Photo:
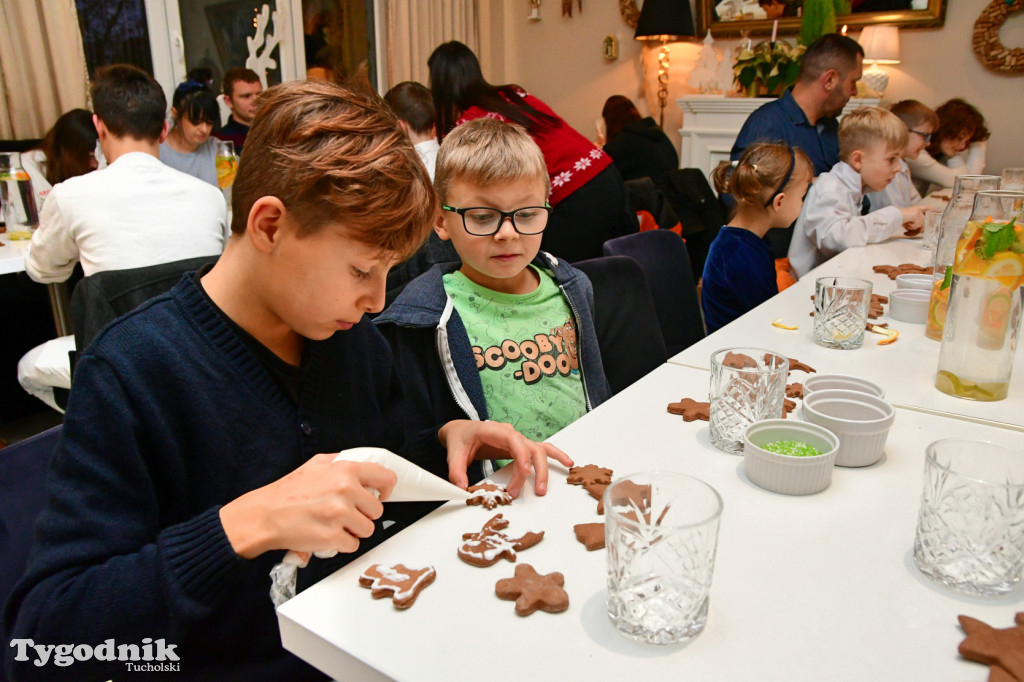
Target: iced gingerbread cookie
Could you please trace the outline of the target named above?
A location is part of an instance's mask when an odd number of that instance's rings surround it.
[[[605,523],[587,523],[574,525],[574,530],[577,540],[585,546],[588,551],[605,548]]]
[[[681,415],[684,421],[689,422],[696,420],[708,421],[710,417],[710,402],[701,402],[688,398],[684,398],[677,402],[668,404],[667,410],[670,414]]]
[[[406,609],[413,605],[420,592],[433,582],[436,576],[434,568],[429,566],[421,569],[411,569],[402,564],[387,565],[383,564],[374,564],[369,567],[360,575],[359,580],[360,585],[370,588],[373,598],[378,599],[388,596],[392,597],[394,606],[398,609]]]
[[[486,509],[491,510],[500,505],[508,505],[512,503],[513,499],[504,486],[484,481],[485,482],[469,487],[468,490],[473,496],[466,500],[466,505],[479,505]]]
[[[458,549],[458,557],[468,564],[480,567],[491,566],[502,558],[515,563],[517,556],[517,552],[536,545],[543,539],[544,532],[529,532],[518,538],[512,538],[502,531],[509,526],[509,521],[503,518],[502,514],[497,514],[486,523],[480,532],[463,534],[463,540]]]
[[[548,612],[559,612],[567,610],[569,603],[568,595],[564,589],[564,576],[556,572],[541,576],[530,564],[519,564],[515,570],[515,577],[499,580],[496,584],[496,595],[502,600],[512,600],[516,601],[515,612],[521,616],[527,616],[539,609]]]
[[[581,485],[585,487],[592,484],[601,484],[605,485],[610,484],[613,470],[595,465],[591,464],[581,466],[577,466],[570,468],[566,483],[577,485]]]

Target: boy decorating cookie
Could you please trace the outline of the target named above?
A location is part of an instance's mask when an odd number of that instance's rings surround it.
[[[865,192],[884,190],[900,169],[900,160],[908,143],[908,129],[896,115],[876,107],[863,107],[843,117],[839,127],[840,160],[829,172],[821,174],[811,187],[795,227],[788,255],[794,274],[800,277],[846,248],[884,241],[908,230],[923,227],[923,208],[918,206],[903,207],[889,206],[876,210],[865,201]]]
[[[504,424],[463,420],[443,424],[409,413],[387,344],[363,314],[381,310],[388,267],[420,246],[437,213],[437,201],[422,163],[392,114],[372,91],[320,82],[292,82],[263,92],[234,184],[232,237],[213,268],[185,275],[177,286],[109,326],[80,357],[60,442],[47,481],[49,500],[39,519],[31,563],[4,610],[4,630],[10,638],[43,646],[71,643],[136,645],[157,640],[173,647],[180,664],[175,680],[321,680],[323,675],[283,650],[268,590],[270,570],[287,550],[345,552],[334,560],[316,562],[300,575],[300,590],[411,521],[404,517],[385,532],[378,522],[385,510],[369,488],[386,500],[396,482],[392,471],[370,463],[332,462],[334,452],[357,446],[385,446],[430,470],[465,484],[470,462],[486,453],[515,459],[510,492],[518,494],[532,466],[538,494],[545,492],[548,455],[569,466],[571,460],[551,445],[533,443]],[[76,679],[121,679],[125,663],[92,659],[66,667],[39,667],[15,647],[7,651],[10,678],[72,676]]]

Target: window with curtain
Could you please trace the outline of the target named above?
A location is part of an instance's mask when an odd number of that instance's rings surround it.
[[[458,40],[466,44],[479,56],[481,47],[478,0],[387,0],[387,56],[388,68],[386,89],[404,81],[416,81],[426,85],[430,79],[426,61],[432,52],[440,43],[452,40]]]

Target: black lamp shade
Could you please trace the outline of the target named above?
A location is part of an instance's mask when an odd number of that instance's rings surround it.
[[[689,0],[645,0],[638,21],[634,37],[639,40],[658,40],[669,41],[697,37]]]

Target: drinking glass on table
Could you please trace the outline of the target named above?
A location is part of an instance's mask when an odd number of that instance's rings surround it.
[[[238,159],[235,153],[233,141],[217,140],[216,166],[218,182],[218,186],[223,190],[229,189],[233,184],[237,171]]]
[[[1019,167],[1017,168],[1005,168],[1003,171],[1000,185],[1000,189],[1007,190],[1024,191],[1024,168]]]
[[[866,329],[872,295],[872,283],[866,280],[843,277],[822,277],[815,281],[814,340],[818,345],[828,348],[848,350],[861,347]]]
[[[939,228],[941,220],[942,212],[933,210],[927,210],[924,214],[924,220],[923,239],[922,244],[923,248],[930,251],[936,248],[939,236]]]
[[[728,453],[740,455],[743,451],[743,435],[746,427],[761,420],[781,417],[785,398],[785,389],[789,366],[788,358],[768,350],[752,348],[734,348],[719,350],[711,355],[711,364],[709,426],[711,444]]]
[[[606,523],[608,614],[620,633],[638,642],[656,644],[674,644],[692,639],[702,631],[706,623],[719,524],[723,503],[716,490],[701,480],[677,473],[651,472],[634,474],[614,481],[604,492]]]
[[[954,439],[933,442],[927,449],[923,490],[914,545],[914,562],[923,573],[933,580],[962,593],[978,596],[996,596],[1013,591],[1020,582],[1024,566],[1024,452],[991,442]]]

